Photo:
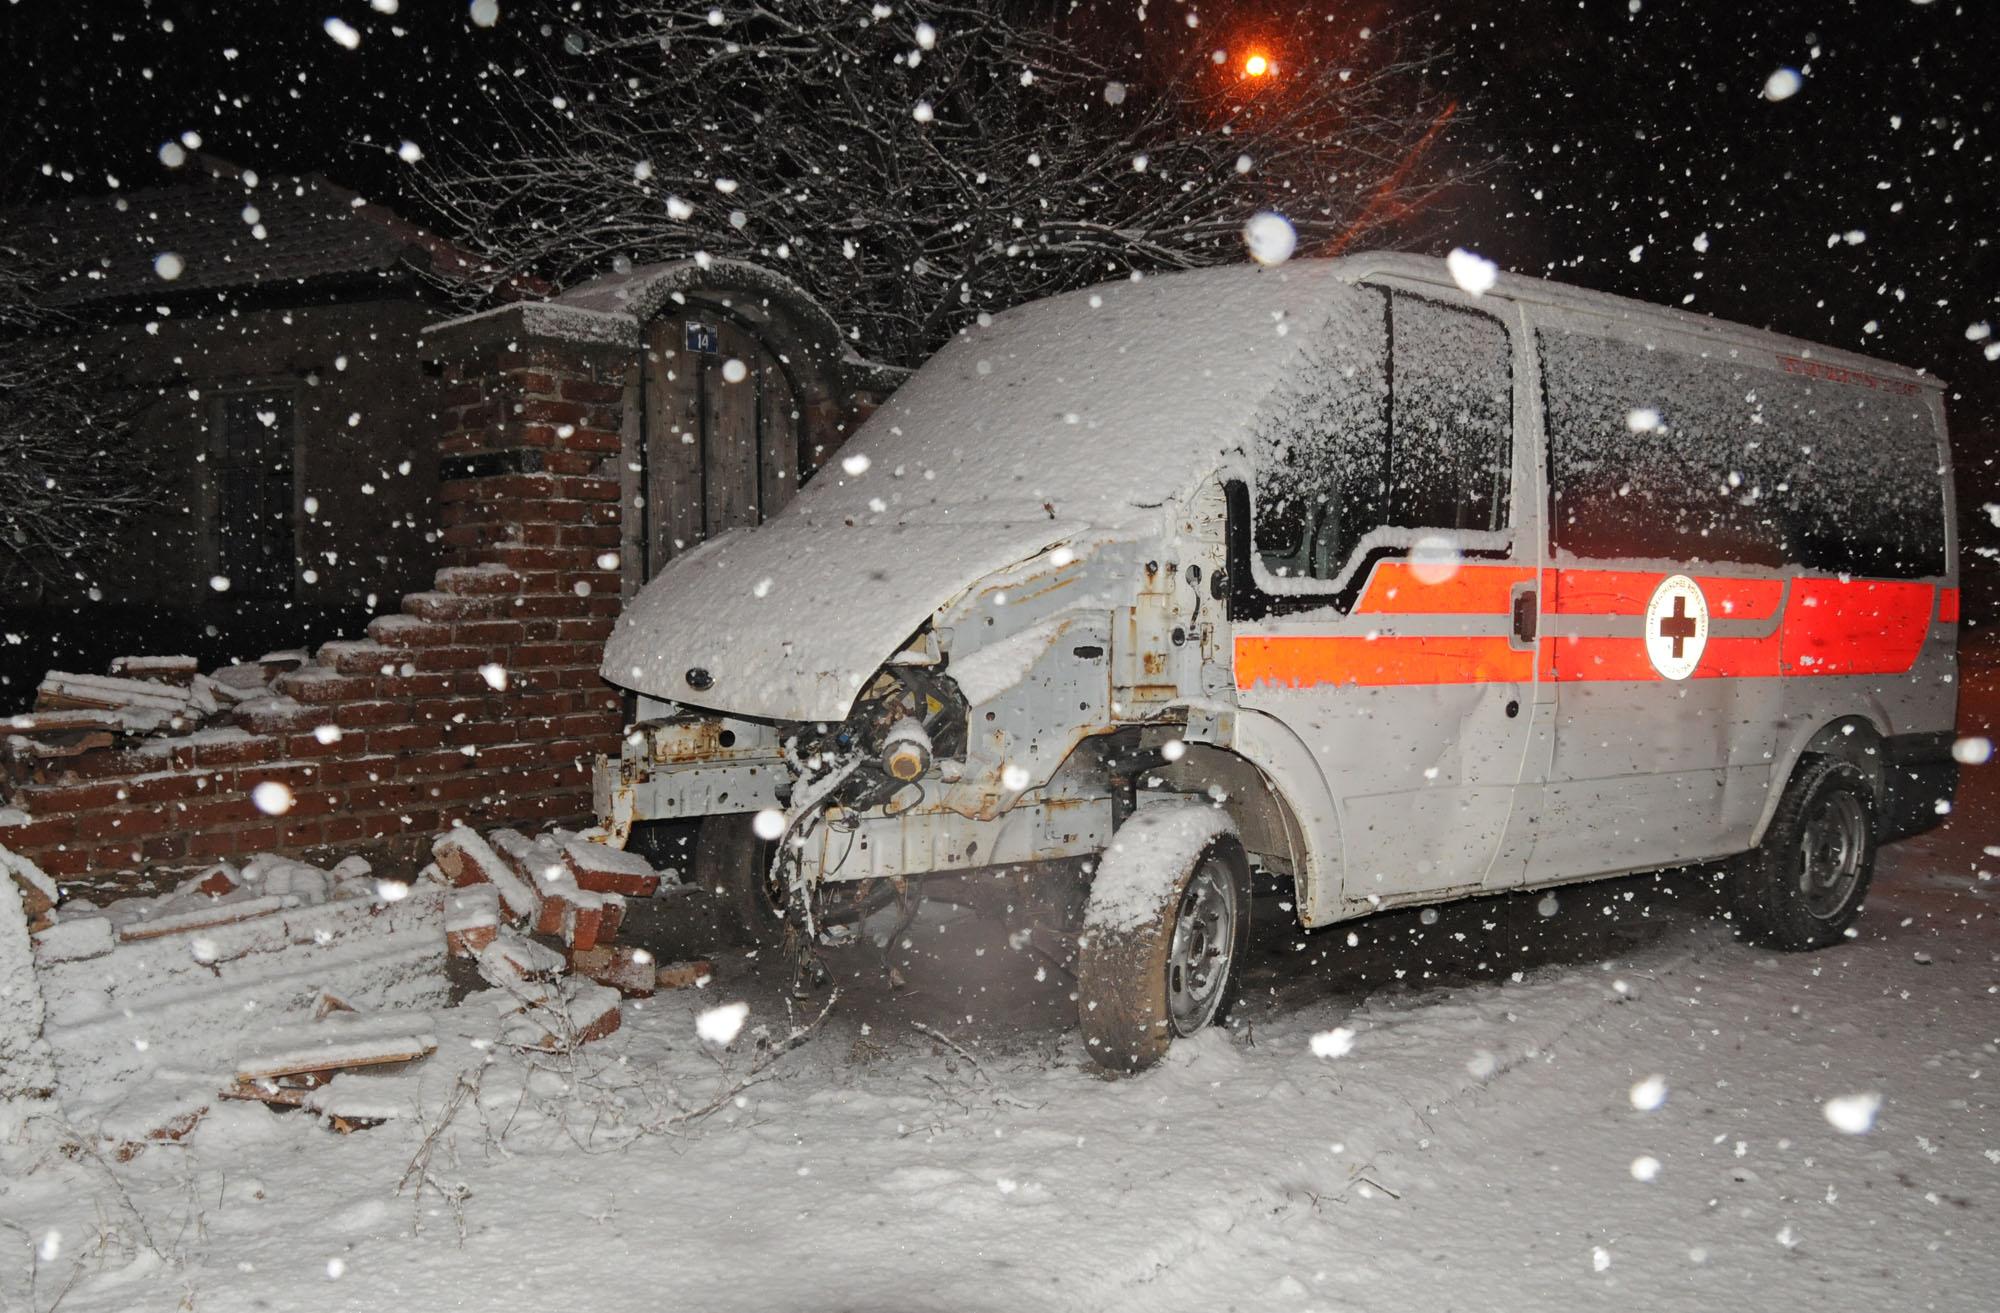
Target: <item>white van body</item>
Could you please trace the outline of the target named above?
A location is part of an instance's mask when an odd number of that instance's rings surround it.
[[[912,378],[772,522],[694,546],[643,588],[608,642],[603,675],[640,696],[622,753],[598,765],[597,810],[615,837],[642,821],[773,809],[784,814],[792,886],[996,869],[1100,853],[1133,810],[1176,796],[1224,809],[1251,863],[1295,881],[1298,920],[1312,928],[1396,905],[1560,883],[1729,856],[1758,846],[1800,761],[1835,755],[1866,775],[1875,839],[1932,825],[1952,798],[1957,570],[1945,419],[1936,379],[1803,341],[1555,284],[1505,276],[1475,297],[1433,259],[1367,255],[1149,277],[1027,305],[965,330]],[[883,768],[896,733],[924,750]]]

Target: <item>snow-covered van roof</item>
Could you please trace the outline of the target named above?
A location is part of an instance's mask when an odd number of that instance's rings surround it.
[[[1245,265],[1146,277],[1033,302],[968,327],[919,370],[851,439],[791,512],[880,524],[1077,519],[1115,530],[1214,471],[1312,387],[1310,362],[1338,366],[1348,321],[1337,287],[1379,275],[1452,287],[1444,260],[1377,252],[1331,260],[1295,260],[1274,268]],[[1732,323],[1531,278],[1501,274],[1492,295],[1671,329],[1715,344],[1754,348],[1935,388],[1938,380],[1892,364]],[[859,476],[843,474],[866,457]]]
[[[1726,320],[1543,279],[1500,272],[1490,294],[1524,304],[1553,307],[1589,313],[1620,321],[1651,323],[1719,345],[1766,349],[1781,355],[1859,371],[1877,378],[1914,383],[1933,390],[1942,390],[1943,381],[1935,375],[1873,357]],[[1331,262],[1342,266],[1348,279],[1358,281],[1378,275],[1444,286],[1456,286],[1445,260],[1400,253],[1371,251]]]

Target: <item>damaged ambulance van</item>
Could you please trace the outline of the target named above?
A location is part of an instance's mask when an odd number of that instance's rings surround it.
[[[1361,256],[1146,277],[1030,304],[967,327],[858,431],[824,472],[768,524],[698,544],[643,588],[610,638],[602,673],[639,697],[623,750],[597,767],[597,808],[618,842],[640,821],[702,817],[695,877],[726,890],[752,927],[789,916],[808,945],[858,889],[930,875],[1007,883],[1017,909],[1036,889],[1075,958],[1082,1030],[1098,1063],[1136,1069],[1225,1013],[1245,955],[1253,870],[1286,881],[1309,929],[1393,907],[1722,859],[1740,933],[1784,950],[1836,943],[1859,913],[1879,844],[1935,825],[1952,800],[1958,588],[1945,419],[1936,379],[1767,332],[1510,276],[1471,296],[1433,259]]]

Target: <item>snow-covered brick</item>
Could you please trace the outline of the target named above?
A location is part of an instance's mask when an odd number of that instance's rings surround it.
[[[627,907],[626,899],[622,895],[606,893],[599,896],[602,901],[598,931],[598,944],[604,944],[616,938],[625,918]]]
[[[329,901],[335,882],[330,873],[299,860],[261,851],[245,860],[241,870],[241,885],[263,895],[290,897],[302,905]]]
[[[433,843],[432,850],[438,866],[453,885],[464,886],[479,883],[493,884],[508,914],[517,921],[539,918],[542,908],[542,898],[532,880],[524,875],[518,864],[503,858],[487,840],[468,828],[460,827],[440,835]]]
[[[1139,810],[1119,828],[1098,864],[1091,886],[1085,924],[1088,932],[1122,932],[1139,928],[1167,907],[1177,879],[1215,838],[1235,832],[1234,822],[1221,808],[1199,803],[1153,805]]]
[[[44,1038],[45,1009],[38,983],[20,890],[13,880],[0,879],[0,1144],[17,1139],[27,1119],[50,1097],[57,1083],[50,1049]]]
[[[181,882],[176,888],[176,894],[201,894],[211,897],[222,897],[234,892],[242,886],[241,873],[234,867],[226,863],[216,863],[199,874]]]
[[[452,890],[446,894],[445,925],[448,952],[454,957],[472,957],[495,942],[499,929],[501,912],[498,891],[493,885],[482,884]]]
[[[80,731],[125,732],[129,721],[126,713],[118,710],[94,709],[69,709],[65,710],[45,710],[15,714],[0,721],[0,732],[12,735],[50,736]],[[164,724],[165,716],[161,715],[158,722]]]
[[[214,684],[235,694],[238,700],[255,692],[262,692],[268,688],[269,676],[260,664],[242,664],[222,667],[211,673],[209,677]]]
[[[559,909],[559,923],[554,930],[571,949],[586,950],[596,946],[600,933],[606,896],[579,889],[572,889],[546,900],[544,906],[544,921],[551,907]]]
[[[518,875],[541,894],[574,886],[574,878],[562,856],[561,843],[546,837],[531,840],[518,830],[504,828],[491,832],[489,838],[492,846]]]
[[[301,1101],[302,1106],[325,1117],[339,1129],[348,1129],[415,1115],[421,1108],[421,1075],[415,1072],[387,1073],[339,1073],[327,1083],[308,1092]]]
[[[122,711],[127,709],[162,712],[197,722],[205,715],[191,691],[149,681],[50,671],[37,688],[36,710],[91,709]]]
[[[509,990],[526,983],[546,980],[562,974],[567,964],[562,954],[514,932],[502,929],[492,944],[479,951],[476,960],[483,978],[498,989]]]
[[[85,915],[73,917],[64,916],[32,936],[35,962],[42,965],[83,960],[102,956],[114,950],[118,942],[112,921],[103,915]]]
[[[117,657],[110,663],[109,674],[114,677],[150,680],[186,687],[190,686],[199,672],[199,664],[196,658],[189,656],[134,655]]]
[[[49,925],[52,911],[60,899],[59,886],[30,859],[0,846],[0,877],[8,878],[16,887],[30,931]]]
[[[113,1157],[120,1162],[130,1162],[152,1144],[181,1141],[199,1125],[209,1110],[214,1091],[198,1088],[176,1089],[152,1082],[119,1100],[97,1120],[96,1131],[108,1143]]]
[[[301,648],[270,651],[258,658],[257,664],[265,673],[267,680],[281,674],[296,671],[307,665],[310,659],[308,652]]]
[[[502,1042],[516,1047],[560,1052],[607,1037],[622,1024],[621,997],[618,990],[592,982],[566,979],[546,1002],[530,1007],[508,1019],[502,1030]]]
[[[651,996],[657,987],[656,968],[652,955],[644,950],[625,946],[600,945],[592,948],[576,950],[571,955],[571,968],[576,974],[616,989],[625,996]]]
[[[563,859],[580,889],[598,893],[613,893],[629,897],[651,897],[658,889],[661,877],[644,857],[584,838],[570,839],[561,849]]]

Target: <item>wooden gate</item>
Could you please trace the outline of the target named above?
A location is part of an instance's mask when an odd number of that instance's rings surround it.
[[[800,476],[800,416],[794,388],[784,366],[759,338],[727,318],[690,309],[656,319],[648,329],[643,374],[643,531],[645,575],[650,578],[669,558],[726,529],[756,524],[776,513],[795,495]]]

